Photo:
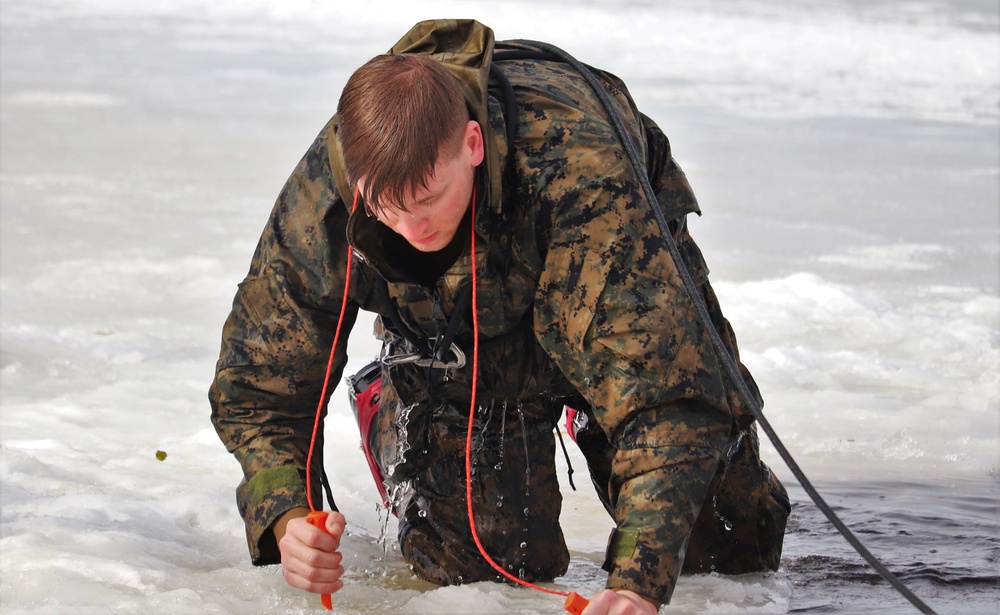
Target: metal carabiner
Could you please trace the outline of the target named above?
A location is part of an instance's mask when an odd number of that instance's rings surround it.
[[[466,365],[466,354],[453,342],[448,350],[454,355],[454,359],[449,361],[445,361],[425,355],[424,353],[416,352],[386,356],[381,357],[382,364],[388,366],[392,366],[412,363],[420,367],[440,369],[460,369]]]

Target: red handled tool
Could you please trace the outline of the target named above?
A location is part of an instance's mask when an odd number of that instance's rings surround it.
[[[306,518],[307,522],[323,531],[323,532],[328,533],[326,529],[326,521],[329,513],[325,511],[311,511]],[[326,610],[332,610],[332,601],[331,594],[326,593],[321,595],[321,600],[322,604]]]
[[[564,609],[569,613],[573,615],[580,615],[584,609],[588,606],[589,601],[575,592],[570,592],[567,597],[564,603]]]

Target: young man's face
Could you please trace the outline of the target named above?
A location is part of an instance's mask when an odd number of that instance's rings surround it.
[[[468,121],[458,154],[448,158],[439,156],[432,175],[424,186],[413,192],[403,204],[406,210],[399,208],[399,204],[389,203],[375,214],[380,221],[402,237],[415,248],[423,252],[436,252],[446,247],[455,235],[470,204],[476,167],[482,162],[484,155],[482,134],[479,124],[474,121]],[[364,177],[358,182],[363,191]]]

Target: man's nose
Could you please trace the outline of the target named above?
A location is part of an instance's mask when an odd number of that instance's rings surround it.
[[[401,234],[408,239],[419,239],[425,234],[428,226],[428,221],[426,217],[410,212],[406,212],[400,218]]]

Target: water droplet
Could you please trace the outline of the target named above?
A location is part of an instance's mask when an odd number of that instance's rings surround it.
[[[498,501],[496,505],[498,509],[499,508],[502,508],[503,504],[503,502],[502,501]]]
[[[502,463],[497,463],[495,466],[495,470],[500,471],[502,468]]]
[[[529,508],[525,507],[527,508],[524,508],[524,514],[527,515],[529,514]]]
[[[725,530],[730,531],[733,529],[733,525],[729,520],[725,520],[724,524]]]
[[[427,516],[427,511],[425,510],[422,510],[418,511],[418,516],[422,518],[426,518]]]
[[[527,547],[527,543],[525,542],[521,542],[519,547],[523,549]]]
[[[523,579],[525,575],[525,570],[524,568],[520,568],[518,572],[518,577],[521,579]]]

